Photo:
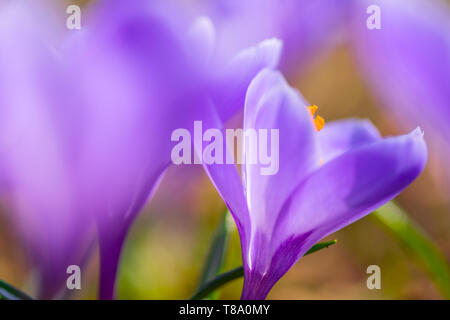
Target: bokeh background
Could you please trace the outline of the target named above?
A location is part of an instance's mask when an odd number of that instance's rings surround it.
[[[155,195],[135,221],[129,235],[123,252],[118,281],[118,299],[185,299],[190,297],[196,289],[215,229],[226,207],[200,166],[170,167]],[[327,249],[301,259],[275,286],[269,295],[268,299],[440,299],[441,296],[425,272],[391,236],[370,215],[329,237],[338,240],[337,244]],[[302,76],[289,78],[290,83],[301,91],[307,100],[319,106],[319,114],[328,121],[349,117],[369,118],[384,135],[402,134],[415,128],[398,127],[387,108],[379,108],[381,102],[370,91],[360,73],[350,50],[342,44],[302,72]],[[450,198],[439,173],[442,167],[449,164],[437,159],[434,150],[430,150],[430,158],[424,173],[397,198],[397,202],[421,227],[449,260],[450,256]],[[34,273],[27,259],[26,251],[12,225],[4,214],[0,214],[0,278],[32,294],[35,287]],[[82,273],[82,290],[75,292],[71,299],[95,299],[97,295],[98,269],[99,259],[97,246]],[[232,234],[223,271],[242,265],[238,235],[236,229]],[[366,286],[366,268],[373,263],[381,267],[382,290],[369,290]],[[243,280],[236,280],[220,290],[220,299],[239,299]],[[70,4],[84,5],[87,1],[70,1]]]

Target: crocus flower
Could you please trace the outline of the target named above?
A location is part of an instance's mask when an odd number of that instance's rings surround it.
[[[0,85],[1,142],[0,146],[1,180],[15,216],[23,227],[27,243],[31,243],[36,263],[45,275],[46,297],[51,297],[65,278],[67,265],[79,263],[72,258],[73,246],[82,244],[81,235],[86,231],[92,219],[96,222],[99,236],[101,260],[100,298],[112,298],[121,249],[131,223],[152,193],[164,171],[170,163],[171,134],[174,129],[189,127],[194,119],[201,120],[213,107],[224,121],[243,105],[246,89],[253,76],[264,67],[276,66],[280,47],[275,39],[240,52],[232,61],[219,60],[214,57],[214,34],[211,23],[206,19],[200,19],[194,25],[176,8],[164,1],[136,1],[113,0],[100,2],[85,11],[81,31],[73,31],[63,43],[54,44],[47,34],[59,26],[40,24],[49,20],[41,1],[16,1],[5,14],[0,61],[3,70]],[[33,15],[30,3],[41,9],[36,19],[23,19],[24,12]],[[13,29],[18,37],[9,37]]]
[[[420,174],[426,163],[427,151],[421,130],[417,129],[403,136],[383,138],[369,121],[352,119],[326,123],[324,129],[319,132],[321,121],[313,117],[308,104],[299,93],[290,87],[279,72],[265,69],[255,77],[248,88],[245,105],[243,129],[279,129],[279,171],[273,175],[262,175],[260,170],[264,165],[248,163],[243,165],[241,183],[235,166],[214,164],[205,167],[236,221],[241,240],[244,269],[244,286],[241,299],[264,299],[277,281],[319,240],[363,217],[395,197]],[[254,146],[244,141],[243,151],[255,152]]]
[[[78,143],[76,122],[73,117],[77,116],[77,100],[70,98],[70,89],[73,84],[65,71],[62,62],[51,48],[59,43],[62,27],[58,28],[58,14],[42,2],[9,1],[0,10],[0,113],[0,187],[2,199],[11,210],[11,218],[21,233],[23,241],[40,273],[40,297],[49,298],[53,296],[67,277],[66,270],[68,266],[74,264],[79,265],[91,224],[86,211],[86,203],[82,194],[76,184],[77,179],[76,150]]]
[[[450,146],[450,128],[448,124],[450,117],[450,5],[441,1],[418,0],[400,1],[377,0],[375,1],[355,1],[351,9],[351,22],[348,27],[349,39],[364,76],[373,91],[380,100],[382,106],[392,114],[400,125],[407,127],[418,123],[424,128],[430,141],[430,146],[441,155],[444,163],[448,161]],[[368,15],[363,13],[369,5],[377,5],[380,9],[381,29],[368,30],[365,23]],[[448,166],[444,165],[441,169],[448,170]]]
[[[339,42],[340,36],[339,32],[343,27],[342,21],[346,19],[347,8],[346,1],[334,0],[229,0],[203,0],[199,11],[211,17],[217,29],[220,51],[224,56],[238,49],[244,48],[256,41],[261,41],[270,37],[275,37],[283,41],[283,50],[280,63],[280,67],[285,74],[293,75],[297,72],[304,72],[307,67]]]
[[[215,23],[222,27],[223,33],[232,35],[237,30],[246,29],[245,37],[224,37],[224,47],[241,46],[243,41],[265,37],[278,36],[285,44],[285,51],[281,60],[282,71],[289,76],[293,70],[302,73],[319,56],[323,55],[338,44],[345,44],[349,46],[367,83],[382,107],[391,115],[402,128],[412,128],[419,124],[427,131],[431,148],[439,154],[443,164],[447,163],[450,147],[450,130],[447,124],[450,114],[450,98],[448,89],[450,85],[450,35],[449,31],[450,7],[444,0],[356,0],[334,1],[330,0],[310,1],[245,0],[239,1],[217,1],[206,1]],[[379,7],[380,29],[368,29],[367,22],[375,12],[369,9]],[[443,165],[442,169],[447,170],[450,178],[449,166]]]
[[[281,46],[277,40],[266,41],[257,46],[241,51],[229,62],[214,56],[214,30],[208,19],[200,18],[191,26],[181,13],[163,2],[134,1],[121,1],[103,2],[93,14],[91,28],[81,41],[81,55],[77,53],[79,78],[87,97],[87,108],[101,124],[85,131],[87,141],[85,155],[86,174],[95,171],[98,178],[95,182],[90,181],[85,187],[91,195],[98,218],[102,262],[101,275],[101,297],[111,298],[120,251],[129,226],[146,201],[161,175],[171,162],[171,133],[178,128],[191,128],[194,120],[203,120],[213,107],[224,121],[231,117],[243,104],[246,89],[253,76],[264,67],[276,67]],[[98,198],[99,189],[104,197]],[[80,44],[76,43],[75,52]]]

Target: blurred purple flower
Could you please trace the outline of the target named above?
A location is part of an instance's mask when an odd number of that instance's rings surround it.
[[[77,53],[79,60],[77,77],[85,90],[87,108],[98,123],[86,132],[86,155],[84,172],[89,183],[85,187],[92,196],[91,202],[96,203],[102,259],[101,276],[101,298],[111,298],[120,250],[128,229],[134,217],[145,203],[161,174],[170,163],[171,145],[170,138],[173,131],[178,128],[191,128],[194,120],[202,120],[211,110],[213,101],[222,120],[225,121],[243,106],[246,88],[254,75],[264,67],[276,67],[281,44],[274,40],[263,42],[259,46],[242,51],[230,62],[214,57],[214,31],[208,19],[199,19],[191,28],[182,13],[162,2],[134,1],[117,1],[111,9],[111,2],[104,2],[107,7],[99,7],[97,16],[93,16],[91,28],[86,34],[81,55]],[[96,182],[88,179],[93,171],[97,177]]]
[[[239,1],[217,0],[206,2],[206,6],[219,30],[224,34],[222,47],[239,47],[256,39],[277,36],[284,42],[284,52],[280,63],[285,74],[289,75],[294,71],[300,70],[300,75],[316,59],[340,43],[349,44],[370,87],[382,103],[381,106],[388,110],[403,127],[409,129],[419,125],[427,132],[431,147],[441,155],[443,169],[447,171],[450,178],[450,167],[446,165],[450,148],[450,128],[447,124],[450,118],[450,25],[450,8],[448,3],[440,0],[317,0],[313,1],[293,0],[243,0]],[[366,22],[370,15],[366,9],[373,4],[380,7],[381,29],[369,30]],[[234,37],[237,31],[240,37]]]
[[[426,163],[427,151],[422,132],[418,129],[406,135],[388,138],[382,138],[374,126],[368,121],[352,119],[328,123],[322,131],[317,131],[305,101],[295,90],[288,86],[281,74],[275,71],[265,70],[256,76],[250,85],[247,93],[244,114],[244,129],[279,129],[279,171],[274,175],[260,175],[260,164],[244,164],[242,170],[243,182],[241,182],[235,165],[210,165],[205,167],[214,184],[229,208],[237,224],[241,240],[245,277],[242,299],[264,299],[274,284],[319,240],[363,217],[395,197],[420,174]],[[244,138],[244,152],[246,147]]]
[[[211,17],[217,29],[219,42],[218,44],[221,54],[228,55],[238,49],[246,47],[256,41],[261,41],[269,37],[275,37],[283,41],[283,51],[279,66],[285,74],[292,75],[299,71],[303,72],[314,61],[329,49],[333,48],[338,42],[347,10],[347,5],[340,0],[215,0],[203,0],[203,12]]]
[[[4,4],[0,11],[0,107],[0,187],[5,204],[11,207],[13,221],[20,230],[23,241],[40,273],[39,296],[43,298],[49,298],[53,296],[67,277],[66,268],[72,264],[80,264],[82,253],[86,246],[87,235],[90,230],[90,224],[83,192],[77,185],[77,177],[78,173],[76,160],[78,143],[77,132],[78,101],[72,97],[71,88],[73,84],[54,48],[60,41],[63,27],[58,27],[57,13],[40,1],[39,6],[36,1],[11,1]]]
[[[25,236],[44,274],[45,296],[50,298],[66,276],[65,271],[74,254],[73,248],[81,245],[81,238],[92,218],[97,222],[101,255],[100,298],[112,299],[120,252],[128,230],[134,218],[150,196],[162,174],[170,163],[171,133],[175,128],[188,128],[211,112],[213,101],[223,122],[243,106],[247,86],[256,73],[263,68],[276,66],[280,49],[279,41],[270,40],[240,53],[231,62],[217,58],[214,53],[214,31],[208,19],[199,19],[194,27],[178,9],[165,1],[137,1],[113,0],[99,2],[85,12],[81,31],[76,31],[62,44],[53,45],[48,36],[60,27],[46,24],[48,17],[45,10],[38,16],[30,7],[31,2],[40,9],[43,1],[19,1],[6,11],[2,20],[0,62],[2,69],[0,85],[0,130],[1,180],[13,204],[15,216],[23,227]],[[23,23],[25,12],[31,16]],[[9,37],[13,29],[16,37]]]
[[[450,9],[449,4],[436,0],[411,0],[405,1],[373,0],[368,1],[356,1],[351,9],[351,22],[349,26],[349,32],[351,43],[362,70],[369,84],[381,101],[383,106],[395,115],[398,122],[404,126],[409,127],[420,124],[427,133],[432,148],[442,154],[444,164],[448,162],[450,146],[450,128],[448,124],[450,117]],[[370,30],[365,27],[365,10],[370,4],[379,5],[381,12],[381,30]],[[444,165],[443,169],[448,170],[450,178],[450,172],[448,166]]]

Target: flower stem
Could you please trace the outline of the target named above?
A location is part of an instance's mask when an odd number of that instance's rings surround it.
[[[208,282],[202,287],[200,288],[198,292],[191,297],[190,300],[198,300],[202,299],[215,290],[227,283],[243,276],[244,272],[243,267],[241,266],[236,268],[222,274],[218,276],[212,280]]]
[[[239,278],[244,275],[244,270],[242,266],[236,268],[217,276],[213,280],[209,281],[202,286],[189,300],[199,300],[204,298],[217,289],[229,282]],[[305,253],[305,257],[307,255],[328,247],[336,243],[338,241],[336,240],[315,244],[310,250]]]
[[[120,257],[125,238],[125,232],[107,236],[104,234],[100,234],[100,273],[99,296],[100,300],[110,300],[115,299],[115,286]]]

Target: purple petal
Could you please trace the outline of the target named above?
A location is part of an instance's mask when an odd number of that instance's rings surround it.
[[[247,298],[264,298],[264,295],[253,295],[252,292],[266,294],[281,276],[320,239],[358,220],[393,198],[413,181],[421,172],[425,165],[427,157],[427,149],[420,130],[417,129],[408,135],[385,139],[353,149],[330,161],[312,174],[299,186],[285,206],[279,217],[271,239],[271,263],[263,272],[249,268],[247,272],[248,281],[254,287],[244,289]],[[255,247],[254,250],[270,250],[266,247]]]
[[[0,37],[1,43],[0,62],[2,73],[0,77],[0,154],[2,166],[1,170],[3,193],[12,212],[12,216],[19,228],[25,244],[41,274],[41,297],[51,298],[67,278],[66,269],[71,264],[80,264],[81,257],[91,225],[91,220],[85,211],[83,199],[73,182],[76,178],[73,158],[77,141],[73,134],[81,129],[77,126],[77,98],[69,99],[72,82],[55,50],[61,30],[56,22],[57,16],[43,1],[32,2],[16,1],[2,8],[0,20]]]
[[[304,72],[312,63],[335,47],[339,43],[344,22],[347,20],[347,9],[351,5],[351,1],[332,0],[317,0],[313,1],[305,0],[296,0],[286,1],[286,5],[280,5],[278,1],[274,0],[276,4],[283,8],[283,15],[280,16],[277,23],[281,33],[280,37],[285,45],[281,62],[281,67],[284,72],[289,75],[295,71]]]
[[[329,161],[354,148],[362,146],[379,140],[381,137],[375,126],[368,120],[349,119],[330,122],[327,122],[323,129],[318,134],[318,138],[321,158],[321,162],[324,163]]]
[[[268,139],[267,151],[272,152],[271,147],[277,142],[270,139],[273,129],[278,130],[279,140],[279,156],[272,154],[272,160],[277,162],[277,171],[266,172],[268,165],[261,163],[261,157],[257,158],[256,164],[252,164],[247,161],[243,170],[248,204],[252,223],[251,248],[264,247],[268,246],[271,234],[282,206],[299,183],[315,169],[319,167],[320,162],[315,138],[317,133],[305,101],[296,91],[290,88],[279,73],[264,69],[253,81],[249,88],[245,110],[244,130],[257,129],[259,138],[261,138],[262,130],[266,130]],[[251,251],[259,257],[249,255],[248,259],[253,269],[258,269],[255,263],[265,268],[268,256],[264,257],[255,251]],[[256,144],[248,144],[244,138],[244,156],[246,150],[246,146],[249,145],[248,155],[256,155],[260,154],[262,146],[261,140]]]
[[[281,63],[284,72],[291,73],[296,70],[303,70],[309,66],[312,60],[320,56],[337,42],[342,23],[346,18],[346,10],[352,1],[328,0],[285,0],[281,3],[277,0],[249,0],[245,1],[237,0],[206,1],[207,10],[216,26],[219,41],[218,49],[226,55],[234,54],[238,50],[254,44],[267,38],[275,37],[282,40],[284,47]]]
[[[318,236],[317,240],[355,221],[393,198],[408,185],[423,171],[427,158],[427,151],[421,130],[417,129],[407,135],[384,139],[352,149],[324,165],[307,179],[296,191],[293,195],[284,221],[290,223],[280,224],[279,232],[290,234],[305,234],[312,232]]]
[[[214,163],[210,164],[203,163],[203,167],[217,190],[229,209],[235,221],[239,233],[243,258],[245,260],[245,252],[247,252],[248,244],[250,237],[250,218],[249,214],[243,186],[239,174],[237,167],[234,163],[230,164],[225,163],[219,164]],[[219,116],[215,107],[211,106],[205,109],[201,117],[203,130],[212,128],[221,130],[224,138],[227,134],[223,128],[223,124]],[[227,160],[227,153],[230,153],[229,147],[224,143],[222,153]],[[202,150],[196,150],[197,154],[202,154]]]
[[[103,2],[93,9],[87,21],[88,31],[67,48],[75,49],[70,65],[80,85],[80,92],[85,99],[83,106],[83,141],[79,153],[79,184],[90,204],[90,213],[97,217],[102,261],[101,298],[112,298],[116,271],[122,244],[133,220],[151,194],[164,171],[170,163],[170,139],[173,129],[187,127],[205,107],[205,95],[204,74],[198,50],[191,51],[192,45],[197,48],[201,46],[194,36],[190,33],[183,15],[160,2],[136,1]]]
[[[190,30],[190,36],[192,39],[193,45],[193,49],[199,57],[200,61],[204,61],[205,65],[208,65],[211,61],[214,52],[215,42],[215,30],[213,25],[210,19],[206,17],[200,17],[195,20]]]
[[[387,112],[396,116],[400,123],[412,127],[419,125],[424,128],[428,135],[436,133],[445,141],[450,142],[450,130],[447,122],[450,117],[450,45],[450,8],[446,2],[421,0],[401,1],[375,0],[355,2],[353,13],[352,38],[355,51],[370,84],[381,99]],[[369,14],[363,14],[369,4],[378,5],[381,11],[381,30],[369,30],[366,26],[366,20]]]
[[[249,85],[258,72],[265,68],[273,68],[277,67],[278,62],[281,51],[281,42],[276,39],[270,39],[262,42],[257,46],[248,48],[243,50],[236,55],[229,64],[225,64],[226,68],[220,67],[222,71],[219,71],[219,78],[212,93],[213,97],[221,118],[224,122],[231,118],[238,110],[242,110],[244,105],[246,92]]]

